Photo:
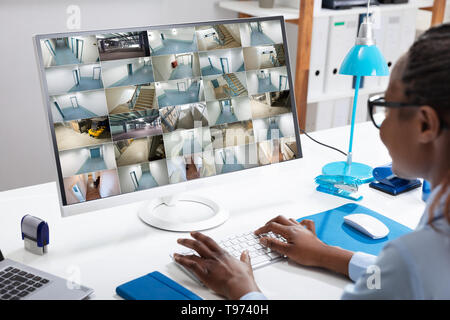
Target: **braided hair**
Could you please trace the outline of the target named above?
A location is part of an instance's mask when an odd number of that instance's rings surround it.
[[[450,23],[446,23],[429,29],[416,40],[409,50],[405,69],[402,77],[402,81],[405,86],[405,95],[409,102],[416,104],[420,104],[427,105],[435,109],[440,119],[448,124],[448,120],[450,112]],[[450,170],[442,182],[442,188],[430,208],[430,214],[429,221],[432,222],[434,208],[439,205],[440,198],[447,195],[444,205],[444,215],[450,224],[450,196],[448,196],[448,190],[450,187]]]

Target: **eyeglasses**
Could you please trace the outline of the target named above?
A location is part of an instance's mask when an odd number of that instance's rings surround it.
[[[413,107],[419,107],[423,104],[414,104],[399,102],[387,102],[383,96],[377,95],[378,96],[373,96],[368,99],[368,110],[372,121],[375,126],[379,129],[386,118],[389,112],[389,108]],[[442,129],[444,129],[448,127],[442,120],[440,124]]]

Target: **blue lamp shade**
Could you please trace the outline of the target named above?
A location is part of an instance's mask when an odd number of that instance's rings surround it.
[[[380,51],[376,45],[355,45],[349,52],[346,56],[340,68],[339,73],[344,75],[363,76],[388,76],[389,72],[388,67],[386,61]]]

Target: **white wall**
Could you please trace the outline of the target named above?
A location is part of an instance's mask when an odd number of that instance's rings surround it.
[[[214,125],[219,117],[221,113],[219,101],[215,100],[217,101],[213,101],[207,102],[207,107],[208,121],[210,125]]]
[[[120,186],[122,193],[134,192],[135,188],[130,175],[130,172],[135,171],[137,179],[139,180],[142,176],[142,172],[141,165],[137,164],[139,165],[135,165],[120,167],[118,169],[118,174],[120,182]]]
[[[94,67],[100,67],[100,64],[91,64],[89,65],[79,65],[80,75],[81,77],[85,77],[92,78],[93,76],[93,71]],[[102,76],[103,75],[100,75],[100,79]]]
[[[266,22],[261,22],[261,26],[264,33],[276,43],[283,43],[282,39],[281,26],[279,22],[277,21],[264,21]]]
[[[53,67],[45,70],[48,89],[49,94],[52,95],[60,94],[68,92],[71,88],[75,86],[75,82],[73,76],[72,70],[77,69],[72,66],[67,67]]]
[[[118,176],[116,171],[115,169],[113,170],[109,170],[101,171],[100,175],[100,179],[99,192],[102,198],[116,195],[120,194],[120,189]]]
[[[256,166],[258,162],[257,161],[257,149],[256,144],[251,144],[249,145],[243,145],[234,147],[235,156],[238,162],[244,166],[244,168],[250,168]]]
[[[239,43],[241,43],[240,32],[239,24],[225,24],[226,29],[228,30],[235,40]]]
[[[80,36],[76,36],[72,38],[83,40],[84,44],[83,43],[82,59],[82,63],[92,63],[97,62],[99,57],[97,41],[95,36],[90,36],[86,37]],[[81,52],[81,47],[79,49]]]
[[[60,158],[62,172],[64,177],[67,177],[75,175],[87,159],[90,157],[89,148],[82,148],[80,149],[76,149],[64,151],[60,152],[59,156]]]
[[[160,30],[160,33],[163,33],[165,38],[168,39],[174,39],[184,41],[192,41],[195,33],[195,28],[191,27],[192,28],[177,28],[175,33],[172,32],[172,29],[164,30]]]
[[[117,60],[119,61],[107,62],[103,62],[102,65],[103,80],[104,86],[105,88],[111,86],[115,83],[123,78],[128,76],[128,69],[127,64],[132,62],[125,60]]]
[[[152,175],[158,184],[160,186],[168,184],[169,182],[166,159],[160,159],[162,160],[153,161],[149,163],[151,175]]]
[[[251,118],[252,116],[251,110],[250,101],[247,97],[242,97],[240,98],[233,98],[231,99],[235,114],[239,121],[247,120]]]
[[[45,67],[49,67],[53,65],[54,63],[54,57],[53,55],[48,48],[45,43],[45,40],[41,40],[41,45],[43,61]],[[57,48],[56,47],[56,41],[53,39],[48,39],[53,49]]]
[[[175,55],[171,54],[173,55],[157,56],[153,57],[152,60],[154,73],[155,77],[155,81],[164,81],[169,79],[172,72],[174,70],[171,65],[171,62],[175,60]]]
[[[255,71],[249,71],[245,73],[247,74],[246,75],[247,89],[249,94],[254,94],[258,93],[258,81],[257,72]]]
[[[295,136],[295,130],[293,121],[293,117],[291,113],[287,113],[281,115],[277,117],[277,123],[280,130],[284,137],[291,137]]]
[[[57,96],[51,97],[57,101],[61,109],[70,107],[71,109],[72,106],[70,98],[76,96],[79,105],[85,108],[94,113],[98,116],[103,116],[108,114],[106,103],[105,93],[102,89],[98,91],[89,91],[72,93],[64,95]],[[64,120],[57,110],[52,99],[51,101],[52,113],[54,122],[59,122]]]
[[[76,196],[74,194],[72,190],[72,186],[77,183],[81,192],[82,193],[84,198],[86,198],[87,186],[87,182],[88,178],[86,174],[81,174],[83,175],[71,176],[73,177],[64,178],[64,186],[67,204],[73,204],[78,203],[80,202]]]
[[[253,122],[253,127],[255,139],[256,142],[259,142],[267,140],[268,120],[269,119],[254,119]]]
[[[107,106],[108,106],[108,110],[111,111],[119,105],[125,103],[129,100],[130,100],[136,88],[133,86],[127,86],[125,87],[111,88],[105,90]]]
[[[187,181],[186,172],[186,165],[184,159],[184,157],[180,156],[181,157],[176,157],[169,159],[167,159],[167,163],[168,175],[170,183],[176,183],[184,181]]]
[[[287,68],[285,67],[277,67],[279,68],[274,68],[268,69],[271,75],[271,80],[272,84],[277,88],[278,91],[279,85],[280,78],[279,80],[280,75],[287,76]],[[282,90],[287,90],[289,89],[289,83],[287,79],[287,84],[286,89],[283,86]]]
[[[240,25],[240,30],[241,42],[243,47],[249,47],[251,43],[250,32],[250,28],[248,24],[247,23],[243,23],[241,24]]]
[[[113,143],[108,143],[110,144],[106,144],[102,145],[102,155],[106,165],[108,169],[116,168],[116,163],[115,158],[114,147]]]

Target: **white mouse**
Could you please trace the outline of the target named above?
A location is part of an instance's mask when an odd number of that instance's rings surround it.
[[[344,217],[344,223],[368,236],[373,239],[378,239],[386,237],[389,233],[389,230],[386,225],[379,220],[369,215],[365,214],[351,214]]]

